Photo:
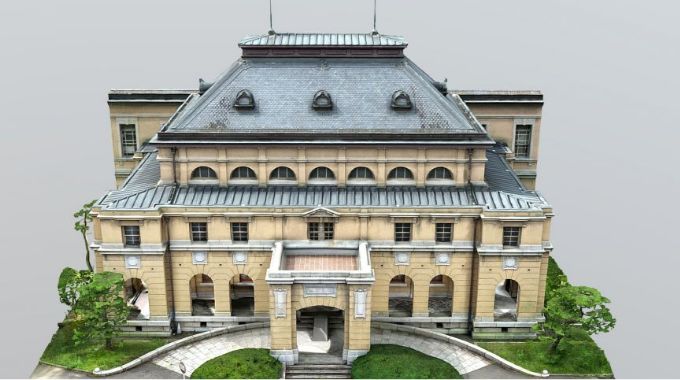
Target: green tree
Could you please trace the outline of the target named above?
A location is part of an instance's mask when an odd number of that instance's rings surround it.
[[[91,212],[92,208],[96,202],[96,200],[92,200],[91,202],[84,204],[82,208],[72,215],[77,219],[74,226],[75,230],[80,232],[82,236],[84,243],[86,254],[86,264],[89,271],[93,271],[90,259],[90,254],[89,243],[87,237],[87,233],[89,229],[89,224],[92,220]]]
[[[124,282],[122,274],[110,272],[94,273],[91,282],[81,285],[78,290],[79,296],[73,311],[78,316],[74,328],[74,341],[77,345],[88,342],[104,341],[107,349],[111,349],[113,345],[113,340],[118,333],[120,326],[125,323],[129,313],[126,303],[122,296]]]
[[[611,302],[596,289],[584,286],[572,286],[565,283],[561,286],[553,290],[544,310],[546,321],[536,328],[544,334],[553,339],[550,349],[551,353],[557,353],[560,342],[565,338],[569,337],[578,330],[582,331],[590,335],[610,331],[615,325],[616,321],[606,305]]]
[[[84,270],[78,271],[70,267],[66,267],[62,271],[59,277],[58,284],[58,291],[60,299],[60,302],[72,308],[75,306],[79,296],[79,290],[81,286],[88,283],[92,280],[93,272]]]

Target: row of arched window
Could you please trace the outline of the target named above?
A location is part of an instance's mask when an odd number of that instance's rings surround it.
[[[375,176],[369,168],[365,167],[356,167],[350,171],[348,178],[349,181],[362,184],[370,184],[375,182]],[[451,171],[444,167],[436,167],[428,173],[427,180],[437,181],[442,183],[449,184],[453,182],[453,175]],[[336,177],[333,171],[326,167],[321,166],[314,169],[310,172],[309,181],[328,182],[335,181]],[[233,170],[229,179],[244,181],[256,181],[257,177],[255,171],[244,165]],[[269,180],[288,181],[294,181],[297,179],[295,174],[290,168],[283,166],[273,169],[269,176]],[[414,176],[412,171],[405,167],[398,167],[391,170],[388,175],[387,179],[402,182],[414,181]],[[191,177],[192,180],[217,180],[217,173],[212,169],[204,165],[193,170]]]

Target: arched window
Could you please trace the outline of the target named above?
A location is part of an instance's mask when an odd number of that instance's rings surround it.
[[[374,180],[375,178],[373,172],[369,169],[365,167],[355,167],[350,173],[348,177],[349,180]]]
[[[295,174],[291,169],[281,166],[283,167],[278,167],[273,170],[270,175],[269,179],[272,180],[285,180],[294,181],[296,178]]]
[[[324,90],[319,90],[314,96],[312,105],[313,109],[320,110],[329,110],[333,108],[333,103],[330,94]]]
[[[250,168],[245,166],[241,166],[233,170],[230,176],[230,179],[239,180],[256,180],[257,178],[255,172]]]
[[[402,167],[398,167],[391,170],[388,175],[388,180],[413,180],[414,178],[413,173],[408,168]]]
[[[235,108],[240,109],[254,109],[255,105],[255,101],[253,96],[251,92],[246,89],[242,89],[237,95],[233,104]]]
[[[428,173],[427,179],[430,180],[449,180],[449,181],[453,180],[453,176],[450,170],[446,168],[442,167],[438,167],[433,169]]]
[[[393,93],[391,101],[391,108],[399,110],[407,110],[412,108],[412,103],[409,95],[402,90],[398,90]]]
[[[215,171],[214,170],[210,168],[205,166],[201,166],[193,170],[191,174],[191,179],[217,179],[217,175]]]
[[[309,176],[309,180],[315,180],[330,181],[335,180],[335,176],[334,174],[329,168],[325,167],[317,167],[311,171]]]

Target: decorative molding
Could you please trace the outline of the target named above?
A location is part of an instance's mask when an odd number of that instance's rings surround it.
[[[355,318],[366,318],[366,305],[367,293],[365,289],[358,289],[354,291],[355,307]]]
[[[275,308],[275,318],[286,318],[287,300],[287,290],[279,288],[274,290]]]
[[[439,252],[435,254],[435,265],[445,266],[450,265],[450,254],[446,252]]]
[[[303,297],[336,297],[337,293],[337,288],[336,284],[303,284]]]
[[[233,251],[232,254],[233,264],[242,265],[247,263],[248,252],[246,251]]]
[[[410,265],[410,257],[411,253],[409,252],[395,252],[394,255],[394,261],[395,265],[400,266],[406,266]]]
[[[204,251],[195,251],[193,252],[192,253],[192,260],[193,264],[198,265],[204,265],[208,263],[208,252]]]
[[[141,257],[137,255],[125,255],[125,265],[126,269],[137,269],[141,268]]]

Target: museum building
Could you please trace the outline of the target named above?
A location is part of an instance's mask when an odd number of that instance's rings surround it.
[[[125,331],[130,334],[167,335],[179,331],[198,331],[253,322],[270,324],[272,355],[293,364],[307,342],[327,343],[327,351],[350,363],[370,349],[371,322],[390,322],[482,338],[520,339],[535,336],[530,327],[541,320],[549,255],[552,207],[534,190],[543,95],[536,91],[449,91],[446,82],[435,81],[403,54],[408,43],[401,37],[378,34],[270,34],[242,39],[242,56],[213,82],[200,81],[197,90],[111,90],[109,101],[117,189],[100,198],[93,210],[96,271],[122,272],[131,313]]]

